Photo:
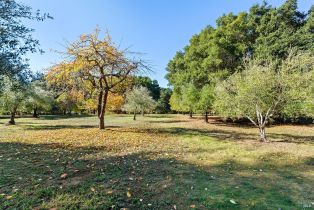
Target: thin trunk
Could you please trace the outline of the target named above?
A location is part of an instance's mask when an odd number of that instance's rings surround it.
[[[205,122],[208,123],[209,121],[208,116],[208,112],[205,112]]]
[[[193,114],[192,110],[190,110],[189,115],[190,118],[193,118]]]
[[[141,110],[141,115],[144,116],[144,109]]]
[[[98,103],[99,102],[101,102],[101,104],[98,104],[98,116],[100,121],[99,124],[99,129],[105,129],[105,124],[104,120],[105,112],[107,101],[108,96],[109,92],[108,90],[105,90],[104,93],[105,94],[101,93],[99,94]],[[99,99],[101,99],[103,100],[99,100]]]
[[[265,126],[264,128],[263,126],[259,128],[260,138],[261,141],[264,142],[268,142],[267,138],[266,137]]]
[[[33,112],[33,116],[34,118],[38,118],[37,108],[34,108]]]
[[[11,112],[11,114],[10,119],[8,123],[10,125],[15,125],[15,120],[16,110],[18,109],[14,108]]]
[[[136,111],[134,111],[133,119],[135,122],[136,118]]]

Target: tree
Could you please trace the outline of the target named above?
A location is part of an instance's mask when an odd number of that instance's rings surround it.
[[[156,111],[158,113],[165,114],[170,112],[171,110],[170,103],[170,99],[172,92],[173,91],[169,88],[161,88],[160,95],[160,97],[157,102]]]
[[[34,30],[27,27],[23,24],[24,20],[31,20],[42,21],[48,18],[52,18],[49,14],[45,14],[41,15],[39,11],[33,12],[31,7],[18,3],[14,0],[2,0],[0,3],[0,24],[1,22],[0,31],[0,75],[15,76],[21,73],[27,69],[27,61],[22,57],[28,52],[33,53],[37,51],[43,52],[38,47],[40,42],[32,37],[32,33]]]
[[[123,107],[124,110],[128,112],[134,113],[133,120],[136,120],[136,114],[139,112],[141,112],[143,116],[145,112],[147,112],[151,111],[155,108],[156,104],[156,103],[152,98],[150,95],[150,93],[146,87],[135,87],[135,88],[126,94],[126,102]]]
[[[13,125],[15,125],[15,117],[18,109],[22,106],[22,102],[24,101],[28,94],[28,86],[27,82],[8,77],[9,76],[4,76],[2,79],[3,84],[2,88],[2,92],[0,96],[0,107],[3,112],[9,112],[10,114],[10,119],[8,123],[8,124]]]
[[[284,60],[280,66],[271,61],[252,60],[245,64],[244,71],[236,73],[220,84],[216,89],[216,99],[214,104],[214,108],[216,112],[225,117],[240,118],[246,117],[259,129],[261,141],[267,142],[265,128],[268,124],[271,118],[281,113],[285,113],[286,116],[293,116],[298,115],[313,116],[314,98],[313,86],[314,82],[314,59],[312,54],[308,53],[301,53],[297,54],[291,52],[286,60]]]
[[[190,118],[194,117],[193,116],[193,112],[196,111],[197,107],[197,103],[199,98],[199,92],[196,88],[192,83],[190,83],[183,87],[182,94],[182,102],[184,105],[184,106],[188,108]]]
[[[212,106],[214,99],[214,86],[212,85],[206,84],[201,90],[199,98],[198,107],[200,110],[204,112],[204,114],[205,118],[204,118],[206,123],[208,123],[208,114],[212,107]]]
[[[186,112],[188,109],[189,108],[185,106],[182,102],[182,95],[179,91],[178,89],[175,89],[172,94],[170,98],[169,103],[171,107],[171,111],[172,110],[179,112]]]
[[[28,96],[25,101],[25,105],[26,110],[34,112],[33,113],[33,117],[37,118],[39,115],[38,111],[39,112],[45,110],[43,111],[48,111],[51,107],[54,101],[54,99],[52,93],[47,90],[46,90],[44,82],[38,80],[34,80],[30,85],[28,91]]]
[[[151,80],[149,77],[145,76],[136,76],[134,79],[134,85],[136,86],[140,86],[145,87],[149,90],[151,95],[154,100],[158,100],[160,97],[161,92],[161,88],[160,88],[157,80]]]
[[[142,60],[134,57],[130,58],[130,52],[127,50],[120,50],[112,40],[108,32],[103,39],[99,39],[99,31],[97,28],[94,33],[81,36],[79,40],[68,45],[67,50],[64,54],[68,56],[69,59],[52,68],[48,75],[48,79],[56,80],[60,82],[64,82],[63,78],[71,82],[71,88],[79,88],[83,89],[86,85],[86,83],[89,83],[97,93],[97,110],[99,121],[99,128],[104,129],[105,127],[104,118],[109,92],[114,92],[117,87],[127,80],[127,78],[141,70],[148,69],[148,68]]]

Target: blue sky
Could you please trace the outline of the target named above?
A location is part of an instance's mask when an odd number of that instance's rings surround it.
[[[188,42],[192,35],[198,33],[203,28],[208,25],[215,25],[215,20],[224,13],[246,11],[255,3],[261,3],[263,0],[25,0],[19,1],[32,7],[34,9],[39,9],[44,12],[49,12],[55,19],[42,22],[26,22],[27,25],[35,29],[34,37],[40,40],[42,50],[46,51],[44,55],[36,54],[29,55],[31,68],[34,71],[40,71],[50,66],[59,60],[61,56],[50,50],[65,50],[64,45],[65,41],[74,41],[83,33],[88,33],[95,29],[97,25],[102,29],[108,29],[116,43],[120,43],[124,47],[131,47],[132,51],[140,52],[144,53],[143,58],[149,61],[153,68],[153,72],[148,74],[151,78],[157,79],[161,86],[166,87],[168,83],[164,78],[168,61],[174,56],[175,52],[183,48]],[[306,12],[314,2],[314,0],[299,0],[299,9]],[[271,5],[277,6],[282,4],[285,0],[268,0]]]

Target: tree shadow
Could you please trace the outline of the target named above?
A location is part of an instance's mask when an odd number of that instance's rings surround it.
[[[41,116],[37,119],[44,120],[53,120],[68,119],[82,118],[95,117],[95,115],[89,115],[85,114],[79,115],[73,114],[75,115],[39,115]]]
[[[145,121],[153,124],[155,123],[164,124],[178,123],[181,123],[188,122],[187,120],[148,120],[150,121]]]
[[[245,164],[232,159],[206,167],[198,166],[172,158],[166,158],[163,154],[151,152],[142,152],[124,155],[109,155],[107,148],[99,147],[69,147],[59,144],[44,144],[38,145],[2,142],[0,146],[1,157],[0,162],[0,193],[12,196],[9,200],[0,195],[0,209],[38,208],[83,209],[119,209],[123,208],[134,209],[174,209],[174,205],[178,209],[264,209],[293,208],[298,209],[302,208],[303,202],[314,200],[310,185],[314,180],[304,176],[304,172],[313,169],[313,165],[299,166],[291,164],[283,165],[277,164],[270,159],[262,159],[253,164]],[[229,201],[233,200],[236,204]],[[310,160],[304,160],[306,163]],[[297,200],[301,198],[305,200]]]
[[[98,125],[37,125],[35,126],[27,125],[22,127],[24,128],[22,129],[29,130],[52,130],[69,129],[83,129],[94,128],[98,128]],[[115,126],[111,125],[113,126],[106,126],[107,129],[114,128],[120,128],[120,126]]]
[[[192,136],[208,137],[212,137],[217,139],[221,141],[246,141],[250,140],[257,141],[259,138],[258,130],[256,128],[256,133],[250,133],[231,130],[231,131],[216,129],[212,129],[190,128],[177,127],[161,128],[141,128],[143,127],[132,130],[134,131],[122,131],[120,132],[151,133],[155,133],[167,135],[194,137]],[[314,143],[314,136],[299,136],[297,135],[285,134],[267,133],[269,139],[273,142],[301,143]]]

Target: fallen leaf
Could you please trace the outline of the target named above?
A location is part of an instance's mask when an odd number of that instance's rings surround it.
[[[8,200],[12,199],[13,196],[6,196],[7,201]]]
[[[64,179],[69,175],[66,173],[62,173],[64,174],[61,174],[60,178]]]
[[[131,194],[128,190],[127,195],[127,197],[130,198],[131,196]]]
[[[233,204],[238,204],[232,199],[229,201]]]
[[[194,205],[190,205],[190,208],[193,208],[197,207],[193,204]]]

